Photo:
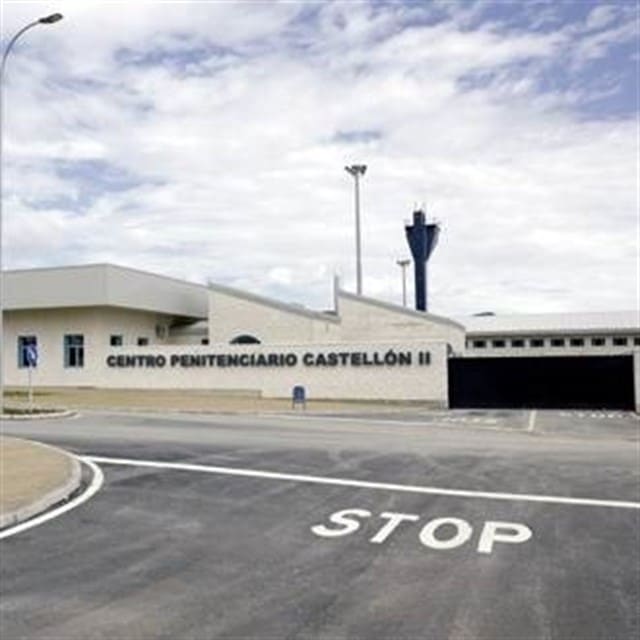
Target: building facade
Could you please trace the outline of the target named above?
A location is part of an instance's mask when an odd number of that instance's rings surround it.
[[[4,273],[5,330],[2,362],[6,385],[25,386],[30,362],[27,351],[35,348],[39,360],[31,372],[36,387],[83,386],[111,388],[177,388],[246,391],[270,397],[289,397],[293,386],[303,385],[311,398],[415,400],[446,408],[448,401],[447,363],[450,357],[513,357],[525,355],[622,355],[635,353],[637,371],[640,324],[637,312],[503,316],[486,315],[452,319],[417,311],[346,292],[335,283],[333,310],[321,313],[221,285],[199,285],[114,265],[97,265],[13,271]]]

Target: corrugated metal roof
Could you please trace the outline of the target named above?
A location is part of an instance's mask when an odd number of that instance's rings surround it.
[[[640,332],[640,311],[612,311],[606,312],[518,314],[471,316],[455,318],[466,327],[468,334],[512,334],[523,333],[592,332],[621,331]]]

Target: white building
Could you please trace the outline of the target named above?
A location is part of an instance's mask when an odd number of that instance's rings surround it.
[[[294,385],[304,385],[310,397],[420,400],[447,407],[448,397],[447,361],[450,356],[480,356],[630,354],[640,343],[640,324],[637,312],[598,314],[547,314],[535,316],[473,316],[455,320],[417,311],[346,292],[335,285],[333,310],[320,313],[220,285],[203,286],[113,265],[94,265],[4,272],[5,329],[3,355],[5,385],[24,386],[27,378],[27,346],[37,346],[38,364],[32,375],[35,386],[86,386],[112,388],[180,388],[245,390],[271,397],[288,397]]]
[[[500,315],[483,314],[462,319],[467,331],[466,348],[468,355],[473,356],[572,355],[612,355],[626,353],[631,349],[640,347],[640,310],[634,311]]]

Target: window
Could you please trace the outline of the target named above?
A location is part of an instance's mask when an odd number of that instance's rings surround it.
[[[633,341],[634,346],[640,346],[640,337],[635,337],[634,336]]]
[[[115,335],[115,334],[110,336],[110,346],[113,347],[123,346],[123,336],[121,335]]]
[[[555,338],[551,339],[551,346],[554,347],[564,347],[565,345],[565,339],[561,338]]]
[[[209,339],[207,338],[202,338],[201,341],[201,345],[209,345]]]
[[[526,345],[524,339],[514,339],[512,340],[511,341],[511,347],[516,348],[522,348]]]
[[[64,336],[64,366],[67,368],[82,368],[84,365],[84,336],[80,334],[68,334]]]
[[[599,337],[595,338],[591,338],[591,345],[594,346],[604,346],[605,344],[605,338]]]
[[[582,338],[571,338],[570,341],[570,346],[575,347],[580,347],[584,346],[584,339]]]
[[[149,344],[149,339],[146,337],[138,337],[137,340],[137,346],[148,346]]]
[[[625,337],[614,337],[613,340],[613,345],[616,346],[627,346],[628,342],[627,338]]]
[[[27,347],[35,347],[37,350],[37,340],[36,336],[29,335],[27,336],[18,336],[18,368],[25,368],[30,367],[27,352]]]
[[[505,340],[500,339],[498,340],[492,340],[492,347],[497,348],[503,348],[507,345],[506,344]]]
[[[472,344],[474,348],[485,348],[486,346],[486,341],[484,340],[474,340]]]
[[[544,339],[538,338],[534,338],[530,340],[530,346],[534,348],[539,348],[544,346]]]
[[[250,335],[244,334],[237,336],[230,341],[230,344],[260,344],[260,340],[254,336]]]

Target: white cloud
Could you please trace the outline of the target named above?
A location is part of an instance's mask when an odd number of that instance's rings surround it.
[[[619,45],[626,42],[637,42],[638,38],[638,23],[631,17],[626,21],[617,26],[606,29],[598,32],[585,35],[576,47],[575,54],[576,59],[582,63],[604,57],[611,46]]]
[[[562,25],[547,33],[499,32],[489,24],[461,30],[461,16],[434,25],[415,23],[415,7],[335,3],[311,6],[320,17],[307,16],[310,5],[290,3],[131,3],[65,2],[65,21],[29,35],[12,57],[7,97],[6,264],[11,267],[109,261],[204,282],[208,279],[321,307],[328,306],[331,274],[341,272],[346,285],[354,287],[353,186],[342,166],[358,160],[370,165],[362,185],[365,292],[399,302],[402,282],[394,259],[407,255],[403,226],[415,202],[424,202],[445,226],[429,270],[433,310],[443,313],[632,307],[636,304],[637,144],[635,121],[623,118],[587,121],[572,110],[577,96],[561,89],[538,94],[540,75],[561,55],[602,56],[623,27],[602,12],[589,20],[603,30],[593,42]],[[39,13],[40,6],[4,3],[7,32]],[[462,90],[459,78],[481,72],[489,76],[471,90]],[[350,143],[336,134],[362,131],[376,133]],[[125,64],[121,51],[135,51],[138,64]],[[124,183],[113,187],[111,169]]]
[[[599,29],[607,26],[616,19],[619,13],[619,7],[613,4],[602,4],[594,7],[590,12],[587,18],[585,27],[589,30]]]

